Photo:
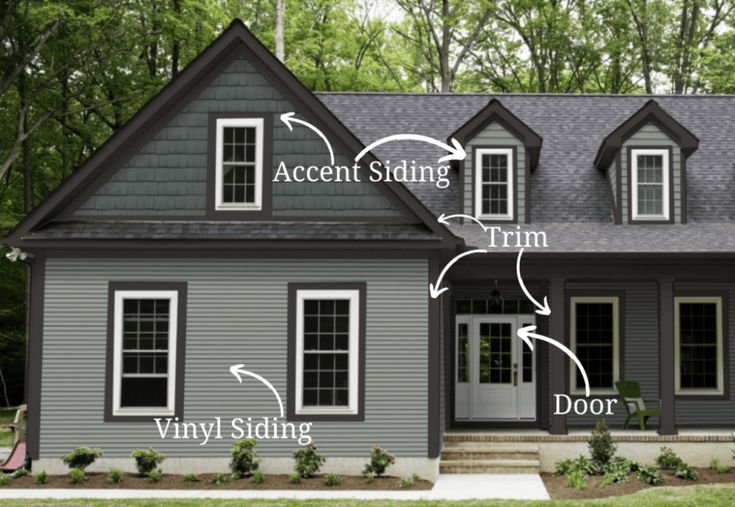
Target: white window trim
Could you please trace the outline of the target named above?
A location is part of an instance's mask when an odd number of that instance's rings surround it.
[[[360,290],[320,290],[302,289],[297,291],[296,300],[297,307],[296,322],[296,342],[295,413],[299,415],[358,415],[359,385],[359,354],[360,346],[359,325],[361,317],[360,313]],[[304,317],[304,302],[308,299],[349,299],[350,315],[348,362],[349,368],[349,404],[344,407],[304,407],[303,402],[304,335],[303,325]]]
[[[620,380],[620,309],[619,298],[615,296],[576,296],[570,298],[570,349],[576,354],[577,345],[576,340],[576,307],[577,303],[611,303],[613,306],[613,385],[609,388],[595,388],[591,389],[591,394],[616,394],[615,383]],[[570,367],[570,392],[573,394],[585,394],[585,390],[576,386],[576,379],[577,367],[572,361]]]
[[[113,365],[113,416],[155,416],[174,415],[175,407],[176,368],[178,306],[178,291],[140,290],[119,290],[114,292],[114,324]],[[127,299],[169,299],[169,338],[168,342],[167,407],[121,407],[122,372],[123,312],[123,302]]]
[[[514,218],[514,204],[515,200],[514,191],[514,174],[515,169],[514,164],[513,149],[507,148],[479,148],[475,151],[474,170],[475,177],[474,186],[475,217],[479,219],[512,221]],[[482,175],[482,160],[484,155],[502,154],[507,156],[508,164],[508,179],[507,183],[508,207],[508,213],[504,214],[482,214],[482,188],[483,184]]]
[[[722,297],[675,297],[674,325],[675,369],[675,393],[678,395],[710,395],[715,396],[724,394],[724,353],[723,342],[724,338],[723,333],[723,302]],[[717,314],[717,383],[718,387],[714,389],[710,388],[691,388],[681,389],[680,324],[680,303],[715,303]]]
[[[262,210],[263,168],[264,118],[218,118],[216,122],[215,177],[215,210],[242,210],[257,211]],[[223,203],[223,132],[225,127],[254,127],[256,131],[255,170],[255,191],[253,203]]]
[[[631,167],[632,195],[631,200],[633,220],[657,220],[666,221],[670,219],[670,203],[669,199],[670,193],[670,187],[669,174],[670,172],[669,149],[631,149]],[[660,215],[643,215],[638,212],[638,155],[653,155],[662,157],[662,181],[663,185],[662,192],[662,209],[663,213]]]

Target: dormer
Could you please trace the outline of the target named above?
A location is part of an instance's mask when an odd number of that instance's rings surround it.
[[[604,139],[598,151],[595,163],[597,169],[606,172],[613,199],[613,218],[615,223],[633,223],[658,224],[687,223],[686,200],[686,160],[698,147],[698,139],[654,101],[650,100],[640,109]]]
[[[459,180],[461,184],[460,210],[465,214],[473,216],[486,223],[530,223],[530,174],[537,166],[542,142],[542,138],[501,104],[497,99],[492,99],[485,107],[449,137],[457,140],[464,146],[469,156],[459,164]]]

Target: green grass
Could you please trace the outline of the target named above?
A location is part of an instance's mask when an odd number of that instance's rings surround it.
[[[735,504],[735,485],[702,485],[697,486],[669,488],[663,487],[655,488],[628,496],[598,500],[534,501],[464,501],[460,502],[418,501],[372,501],[338,500],[334,501],[316,500],[295,501],[291,500],[221,500],[207,499],[206,504],[213,507],[342,507],[381,507],[385,506],[404,507],[437,507],[441,506],[462,507],[559,507],[585,506],[594,507],[631,507],[644,505],[648,507],[694,506],[723,507]],[[43,507],[47,506],[62,507],[191,507],[202,505],[202,500],[63,500],[59,501],[47,500],[2,500],[3,507]]]
[[[14,420],[16,409],[0,409],[0,425],[11,424]],[[12,432],[7,429],[0,429],[0,448],[7,447],[11,447],[13,439]]]

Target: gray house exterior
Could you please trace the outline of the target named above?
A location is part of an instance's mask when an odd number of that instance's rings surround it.
[[[397,474],[416,472],[431,479],[441,471],[482,471],[452,456],[452,446],[533,443],[530,462],[491,464],[489,470],[546,468],[562,455],[578,455],[584,432],[600,418],[621,429],[627,411],[618,403],[608,415],[556,411],[555,398],[616,400],[615,381],[639,381],[644,399],[660,399],[661,417],[650,420],[650,430],[620,432],[620,446],[641,454],[667,441],[694,464],[722,454],[735,418],[734,382],[735,290],[735,98],[726,96],[662,96],[310,93],[238,20],[2,240],[3,244],[29,253],[31,276],[27,396],[29,457],[50,472],[63,470],[58,457],[76,446],[102,447],[105,457],[97,466],[128,466],[133,448],[156,447],[168,456],[166,471],[220,471],[226,467],[232,438],[197,440],[162,438],[154,418],[186,423],[268,417],[291,423],[311,422],[310,435],[334,470],[359,473],[372,445],[381,445],[398,455]],[[446,189],[430,181],[273,182],[278,166],[328,166],[330,150],[318,133],[302,124],[287,125],[279,118],[290,111],[314,125],[332,142],[335,165],[351,166],[357,153],[377,139],[397,133],[418,134],[463,145],[467,157],[449,164]],[[380,144],[362,162],[404,160],[429,167],[446,153],[431,145],[411,140]],[[516,335],[528,325],[571,348],[587,368],[593,393],[586,398],[581,376],[565,354],[538,339],[532,352]],[[287,471],[298,443],[292,439],[261,438],[257,448],[269,471]],[[546,245],[492,242],[492,233],[545,233]],[[271,390],[252,378],[238,382],[228,370],[236,363],[269,381],[284,403],[282,416]],[[547,301],[552,314],[541,315],[519,286],[516,273],[520,246],[525,246],[521,271],[531,297]],[[441,276],[446,292],[436,297],[428,288]],[[456,256],[477,249],[486,250],[452,263]]]

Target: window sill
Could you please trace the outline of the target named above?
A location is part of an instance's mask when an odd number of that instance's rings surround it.
[[[351,411],[303,410],[299,410],[294,413],[290,413],[287,418],[288,420],[301,421],[318,421],[322,422],[337,421],[364,421],[364,414],[355,411]]]

